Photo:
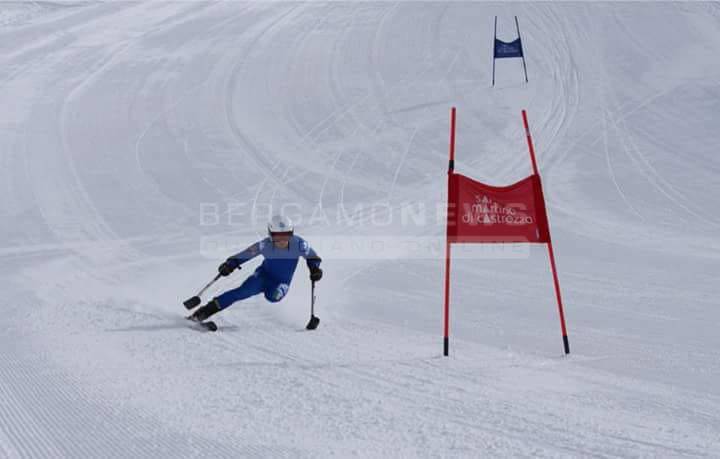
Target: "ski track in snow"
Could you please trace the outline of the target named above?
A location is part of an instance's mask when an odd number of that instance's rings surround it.
[[[0,329],[0,457],[517,457],[712,457],[720,455],[720,341],[716,334],[719,260],[716,146],[720,136],[708,122],[720,108],[718,9],[706,5],[674,4],[294,3],[118,2],[79,4],[10,2],[0,8],[0,190],[0,269],[6,304]],[[458,170],[494,184],[509,183],[530,173],[519,110],[527,108],[546,190],[573,353],[559,358],[560,340],[545,252],[532,247],[521,260],[458,257],[453,265],[451,358],[440,357],[442,255],[388,260],[350,247],[347,253],[323,253],[325,277],[318,287],[319,330],[306,332],[309,287],[302,262],[287,299],[271,306],[256,297],[219,314],[217,334],[191,330],[180,303],[211,276],[219,260],[251,243],[263,228],[228,222],[235,204],[252,214],[287,201],[299,204],[305,223],[318,208],[331,213],[360,206],[354,221],[300,224],[299,232],[315,242],[341,234],[350,240],[443,236],[442,225],[400,225],[397,215],[417,205],[432,209],[445,198],[449,107],[458,105]],[[517,61],[498,62],[496,88],[490,88],[489,48],[493,15],[500,15],[499,37],[509,39],[512,15],[519,15],[531,83],[522,82]],[[254,263],[210,289],[209,297],[239,283],[255,267]],[[197,216],[207,203],[219,208],[219,224],[204,225]],[[206,252],[207,240],[220,242],[219,255]],[[455,254],[472,254],[473,247],[457,247]],[[668,39],[669,26],[682,41]]]

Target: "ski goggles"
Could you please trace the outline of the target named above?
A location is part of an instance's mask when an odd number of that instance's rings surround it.
[[[287,242],[291,239],[293,235],[293,231],[289,231],[287,232],[278,232],[270,233],[270,236],[273,242]]]

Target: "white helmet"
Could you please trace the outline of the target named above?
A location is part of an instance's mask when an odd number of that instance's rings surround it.
[[[284,216],[280,215],[273,216],[268,224],[268,232],[270,236],[277,233],[283,233],[292,235],[294,230],[293,224],[290,219]]]

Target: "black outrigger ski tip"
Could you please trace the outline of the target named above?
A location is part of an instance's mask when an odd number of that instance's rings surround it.
[[[186,300],[183,304],[185,308],[189,310],[194,308],[201,304],[201,299],[197,295]]]
[[[318,317],[313,315],[306,326],[307,331],[308,330],[314,330],[318,327],[320,320]]]
[[[211,286],[222,276],[219,272],[203,289],[194,296],[190,298],[183,302],[183,305],[189,310],[194,308],[201,304],[201,297],[206,290]]]

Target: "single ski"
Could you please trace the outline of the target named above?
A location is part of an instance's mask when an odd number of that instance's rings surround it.
[[[198,321],[192,318],[192,316],[189,316],[185,318],[188,320],[194,325],[204,330],[214,332],[218,330],[218,328],[215,322],[211,321]]]

